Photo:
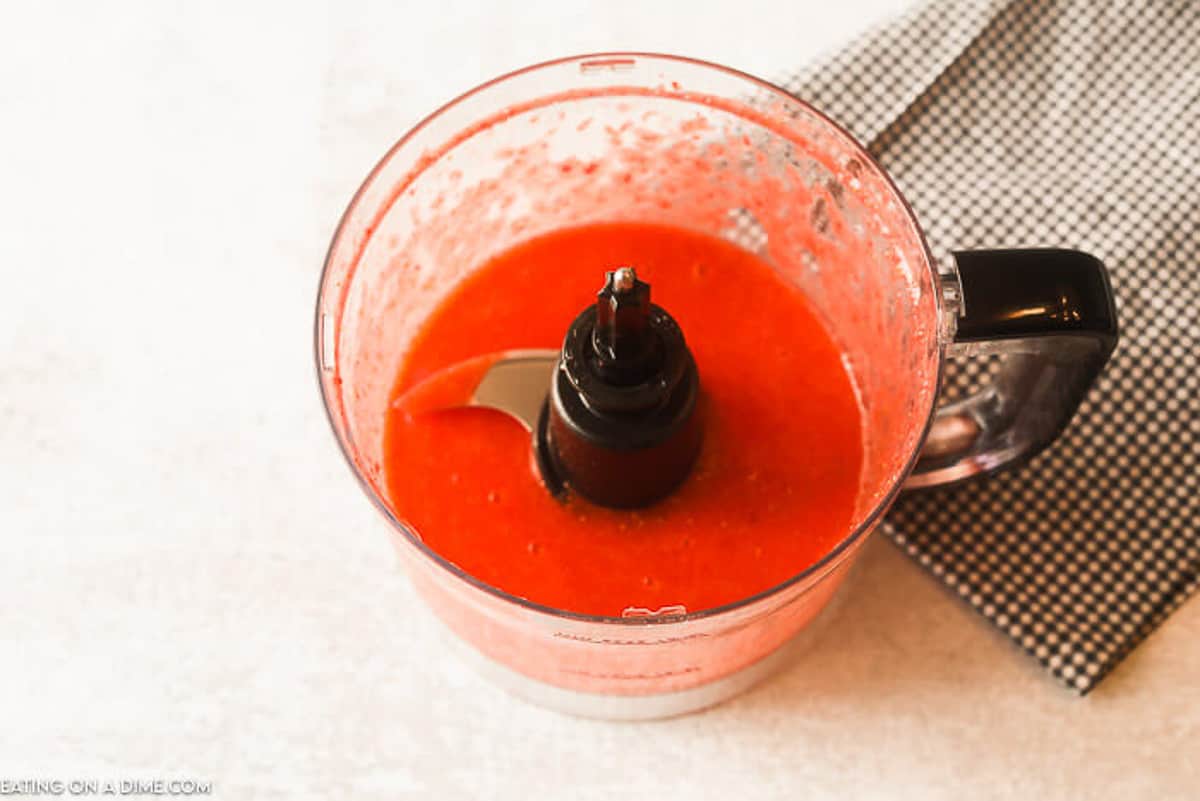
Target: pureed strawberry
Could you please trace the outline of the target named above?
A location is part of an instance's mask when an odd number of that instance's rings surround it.
[[[389,502],[398,516],[435,552],[481,581],[520,598],[572,613],[617,616],[704,610],[747,598],[789,579],[824,556],[850,532],[863,459],[861,414],[841,353],[801,292],[761,258],[720,238],[659,224],[611,223],[564,228],[514,246],[473,272],[441,300],[409,347],[393,388],[393,399],[439,369],[482,354],[512,348],[558,348],[572,319],[596,297],[597,277],[620,265],[633,265],[683,329],[700,372],[703,443],[697,463],[679,489],[650,508],[634,511],[601,508],[571,493],[564,501],[547,493],[532,466],[530,434],[505,415],[486,409],[455,409],[411,417],[392,407],[384,428],[384,471]]]

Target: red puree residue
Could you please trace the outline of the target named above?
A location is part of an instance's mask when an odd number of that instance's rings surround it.
[[[725,604],[770,588],[811,565],[849,533],[862,460],[860,410],[837,348],[801,293],[755,255],[717,238],[663,225],[620,223],[568,228],[527,241],[492,259],[445,298],[415,340],[393,388],[393,398],[436,370],[485,353],[512,348],[557,348],[575,314],[594,301],[605,271],[629,263],[651,284],[654,301],[668,310],[681,326],[700,370],[705,438],[698,464],[679,491],[647,510],[621,511],[600,508],[573,496],[565,504],[549,496],[532,471],[530,435],[511,418],[491,410],[458,409],[413,416],[392,410],[385,425],[385,474],[391,505],[429,547],[476,578],[516,596],[571,612],[618,616],[682,606],[692,612]]]

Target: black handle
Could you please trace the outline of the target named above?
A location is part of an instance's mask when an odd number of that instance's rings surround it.
[[[939,409],[920,459],[906,486],[923,487],[960,480],[1032,457],[1052,442],[1069,423],[1086,393],[1102,371],[1118,341],[1118,327],[1113,295],[1104,265],[1094,257],[1078,251],[1050,249],[964,251],[954,253],[963,303],[952,353],[960,355],[1008,354],[1000,373],[992,383],[974,395]]]

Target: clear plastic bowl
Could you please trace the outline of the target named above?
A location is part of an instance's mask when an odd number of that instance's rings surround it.
[[[781,659],[779,649],[823,609],[912,468],[933,413],[944,347],[938,276],[913,215],[885,173],[852,137],[818,111],[767,83],[716,65],[662,55],[616,54],[571,58],[532,67],[492,81],[442,107],[401,139],[368,176],[344,215],[327,255],[317,304],[316,353],[322,397],[339,443],[365,491],[389,522],[396,549],[417,590],[475,661],[503,685],[529,699],[576,714],[616,718],[660,717],[705,707],[741,691],[771,671]],[[863,408],[865,456],[853,526],[829,553],[775,588],[724,606],[679,616],[623,618],[582,615],[540,606],[482,583],[428,549],[389,501],[382,473],[383,425],[393,379],[414,336],[441,298],[493,254],[529,237],[564,226],[618,220],[660,221],[723,236],[759,253],[807,294],[841,348]],[[798,230],[817,230],[819,249]]]

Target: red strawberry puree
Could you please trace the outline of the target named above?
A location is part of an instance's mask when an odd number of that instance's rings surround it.
[[[622,511],[601,508],[572,495],[565,503],[547,494],[532,468],[530,434],[505,414],[483,409],[454,409],[410,416],[393,405],[385,425],[384,469],[389,500],[397,515],[434,551],[482,581],[521,598],[570,612],[612,616],[703,610],[742,599],[775,586],[819,560],[850,532],[863,461],[860,410],[840,353],[801,292],[758,257],[718,238],[660,224],[614,223],[567,228],[526,241],[497,256],[464,279],[427,320],[404,359],[392,391],[393,399],[438,369],[490,352],[515,348],[558,348],[572,319],[597,296],[605,271],[631,264],[653,288],[653,298],[679,322],[700,371],[704,444],[694,471],[673,495],[646,510]]]

